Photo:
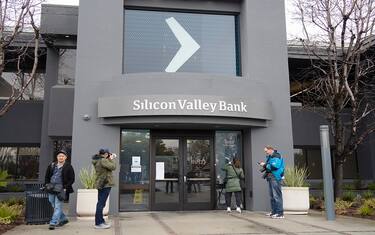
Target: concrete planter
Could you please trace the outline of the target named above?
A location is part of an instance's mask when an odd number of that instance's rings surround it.
[[[282,187],[283,203],[284,213],[287,214],[307,214],[310,206],[309,201],[309,188],[307,187]]]
[[[84,218],[91,219],[95,217],[96,207],[98,195],[98,190],[96,189],[78,189],[77,194],[77,205],[76,209],[77,217],[80,218]],[[108,215],[109,207],[109,196],[105,207],[103,210],[103,215]]]

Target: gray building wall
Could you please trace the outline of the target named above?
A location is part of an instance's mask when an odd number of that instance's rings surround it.
[[[30,145],[39,146],[42,126],[42,119],[43,101],[18,101],[4,116],[0,117],[0,145],[6,146],[15,145],[21,145],[25,146]],[[0,106],[2,106],[5,101],[0,101]]]
[[[266,184],[260,176],[258,171],[253,170],[258,168],[256,162],[264,159],[264,154],[263,150],[265,145],[270,145],[274,146],[283,154],[288,165],[293,165],[292,149],[293,150],[290,104],[289,91],[288,62],[285,21],[284,1],[280,0],[256,0],[254,1],[242,1],[240,20],[241,22],[241,40],[242,72],[244,77],[255,78],[260,80],[265,84],[265,88],[264,92],[268,94],[272,104],[274,115],[267,128],[255,128],[251,130],[251,136],[245,135],[245,141],[248,141],[244,147],[244,151],[250,153],[251,160],[249,168],[253,169],[252,176],[252,192],[246,192],[253,196],[249,203],[252,210],[265,210],[269,208],[269,201],[263,199],[268,197]]]
[[[48,136],[53,137],[71,137],[72,135],[73,120],[74,94],[74,87],[69,85],[56,85],[51,88],[50,100],[48,128]]]

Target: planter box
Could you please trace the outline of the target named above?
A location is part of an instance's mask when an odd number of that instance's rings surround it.
[[[284,213],[287,214],[307,214],[310,206],[309,201],[309,188],[307,187],[282,187],[283,203]]]
[[[86,218],[90,219],[95,217],[96,207],[98,196],[98,190],[96,189],[78,189],[77,194],[77,205],[76,209],[77,217],[80,218]],[[109,200],[110,198],[108,197],[106,204],[103,210],[103,215],[108,215],[109,207]]]

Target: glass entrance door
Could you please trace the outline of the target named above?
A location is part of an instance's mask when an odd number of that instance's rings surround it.
[[[214,205],[213,197],[214,189],[212,154],[213,155],[212,137],[178,137],[180,136],[173,137],[155,136],[152,141],[152,174],[151,195],[152,201],[151,205],[153,210],[204,210],[213,209]]]

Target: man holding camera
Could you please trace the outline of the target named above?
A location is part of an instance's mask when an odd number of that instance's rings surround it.
[[[95,184],[98,191],[98,201],[96,206],[95,223],[95,228],[100,229],[107,229],[111,227],[111,225],[106,223],[103,217],[103,210],[105,206],[107,200],[112,186],[114,186],[114,182],[112,172],[116,169],[116,165],[113,160],[116,156],[116,154],[110,153],[107,148],[102,148],[99,150],[99,154],[94,155],[92,159],[92,163],[95,169],[96,175],[96,180]]]
[[[263,167],[262,172],[265,172],[263,176],[267,181],[269,186],[269,190],[271,206],[272,211],[266,215],[270,217],[276,219],[280,219],[284,218],[283,205],[282,193],[281,188],[281,183],[284,173],[284,162],[280,154],[271,146],[265,146],[264,150],[266,154],[266,162],[260,162],[259,165]]]

